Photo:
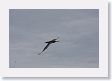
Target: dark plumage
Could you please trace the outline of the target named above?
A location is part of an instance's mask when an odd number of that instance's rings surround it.
[[[41,53],[37,54],[39,55],[48,48],[50,44],[57,42],[58,42],[60,41],[56,41],[59,37],[56,39],[54,39],[50,41],[44,43],[48,43],[47,44],[44,49],[43,49]]]

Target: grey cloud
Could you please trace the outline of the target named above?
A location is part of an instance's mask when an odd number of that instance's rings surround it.
[[[10,67],[29,68],[40,68],[38,67],[45,68],[54,68],[52,67],[58,68],[62,68],[60,67],[67,68],[95,68],[99,66],[99,13],[97,9],[67,9],[62,10],[64,9],[57,10],[59,9],[53,10],[46,9],[40,10],[36,9],[32,10],[28,9],[11,9],[9,12],[9,21],[10,19],[9,26],[10,37],[9,41],[10,45],[9,51],[10,50],[9,58],[10,62]],[[44,52],[42,56],[41,56],[36,55],[44,48],[46,44],[44,42],[52,39],[57,37],[60,37],[60,42],[52,45]],[[16,64],[14,64],[14,61],[16,61]]]

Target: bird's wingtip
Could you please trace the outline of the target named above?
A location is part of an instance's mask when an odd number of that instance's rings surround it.
[[[41,55],[42,51],[41,53],[38,53],[38,55]]]
[[[42,53],[37,54],[40,55]]]

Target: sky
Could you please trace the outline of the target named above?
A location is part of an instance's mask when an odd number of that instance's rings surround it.
[[[97,9],[10,9],[9,12],[9,67],[12,68],[98,68],[99,66],[99,10]],[[59,37],[59,42],[54,43],[49,46],[48,49],[44,51],[41,55],[38,55],[43,49],[46,45],[46,43],[45,42],[53,39]]]

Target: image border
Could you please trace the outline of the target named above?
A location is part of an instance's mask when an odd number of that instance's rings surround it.
[[[0,5],[3,6],[0,8],[2,11],[0,17],[2,22],[0,28],[0,38],[1,36],[0,45],[0,49],[3,49],[1,50],[0,51],[0,60],[1,58],[0,65],[1,69],[0,71],[0,75],[4,77],[108,77],[108,4],[107,0],[79,0],[75,1],[71,0],[67,1],[63,0],[55,0],[57,1],[50,0],[42,1],[44,0],[38,1],[27,0],[21,1],[22,0],[14,1],[15,0],[8,1],[4,0]],[[99,68],[9,68],[9,9],[99,9]]]

